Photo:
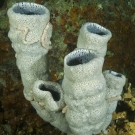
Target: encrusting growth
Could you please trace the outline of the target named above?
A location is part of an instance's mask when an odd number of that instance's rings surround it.
[[[50,49],[53,47],[49,45],[51,45],[50,37],[51,37],[52,26],[51,23],[47,23],[47,24],[44,30],[41,38],[41,42],[42,46],[49,50]]]
[[[28,41],[30,42],[26,41],[26,37],[28,33],[29,29],[25,27],[18,27],[17,29],[21,31],[22,31],[22,42],[27,45],[30,45],[35,43],[39,41],[38,40],[32,41]]]

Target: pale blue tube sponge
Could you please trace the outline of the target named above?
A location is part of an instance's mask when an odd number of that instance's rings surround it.
[[[51,47],[50,44],[51,44],[50,40],[52,33],[52,26],[49,22],[50,18],[50,14],[49,10],[45,7],[41,5],[33,3],[23,2],[22,2],[14,4],[11,8],[9,8],[7,13],[9,18],[10,25],[10,29],[8,35],[10,39],[12,42],[12,46],[14,49],[16,53],[17,65],[21,73],[21,75],[24,87],[24,95],[27,100],[33,100],[33,98],[32,91],[34,82],[38,79],[44,80],[48,80],[49,79],[48,72],[48,64],[46,56],[48,52],[48,51]]]
[[[112,36],[111,32],[107,29],[95,23],[88,23],[84,24],[80,30],[80,32],[77,43],[77,49],[67,55],[64,60],[64,78],[62,84],[62,88],[58,83],[49,81],[48,65],[47,58],[47,54],[49,49],[51,49],[50,43],[51,44],[50,40],[52,33],[52,26],[49,22],[50,18],[50,14],[49,10],[45,7],[41,5],[33,3],[23,2],[14,4],[8,11],[8,15],[10,24],[10,30],[8,35],[12,42],[12,46],[16,53],[17,65],[20,71],[24,87],[24,95],[27,100],[30,100],[31,103],[36,110],[40,117],[49,122],[54,126],[64,132],[68,134],[81,135],[88,135],[97,134],[103,131],[105,134],[106,128],[109,124],[111,120],[113,111],[115,111],[118,100],[125,82],[125,77],[118,73],[111,71],[106,71],[102,73],[102,68],[107,48],[107,43]]]
[[[77,48],[82,48],[89,49],[95,51],[96,55],[104,57],[106,55],[107,45],[107,44],[109,40],[112,36],[111,32],[107,29],[100,25],[96,23],[86,22],[88,23],[86,23],[81,27],[77,43]]]
[[[66,105],[65,104],[63,96],[63,92],[61,87],[58,83],[54,82],[48,81],[37,80],[34,85],[33,90],[34,101],[31,101],[31,103],[36,110],[39,116],[45,120],[45,121],[50,122],[50,124],[56,127],[60,130],[66,133],[71,133],[71,131],[65,118],[65,116],[62,112],[62,108]]]
[[[66,107],[63,112],[65,112],[66,118],[67,121],[72,132],[76,135],[89,135],[96,134],[100,133],[103,128],[106,117],[106,116],[108,109],[108,103],[106,99],[106,82],[102,73],[102,68],[104,60],[104,58],[102,57],[97,57],[96,53],[94,51],[86,49],[77,49],[66,56],[64,60],[64,78],[62,83],[62,87],[64,91],[64,99],[67,106]]]

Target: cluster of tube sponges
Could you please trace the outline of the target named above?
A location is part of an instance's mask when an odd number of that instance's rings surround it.
[[[56,82],[52,82],[49,76],[48,67],[48,63],[47,54],[49,49],[51,49],[51,44],[50,40],[52,33],[52,26],[49,21],[50,19],[50,15],[49,10],[45,7],[41,5],[33,3],[21,2],[14,5],[8,10],[8,14],[10,23],[10,30],[8,35],[12,42],[12,46],[16,53],[17,65],[20,71],[24,87],[24,95],[26,99],[30,101],[33,106],[36,110],[39,116],[43,118],[46,121],[50,122],[51,124],[67,134],[82,135],[88,135],[97,134],[101,132],[107,133],[106,129],[110,123],[112,118],[112,114],[115,110],[123,88],[126,79],[124,75],[117,73],[113,71],[107,70],[102,73],[102,69],[107,48],[107,43],[112,36],[111,32],[107,29],[103,27],[98,24],[89,22],[85,24],[81,27],[77,43],[77,48],[72,52],[65,56],[64,61],[64,77],[61,84]]]

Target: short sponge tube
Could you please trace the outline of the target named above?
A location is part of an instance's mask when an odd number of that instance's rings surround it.
[[[104,57],[106,53],[107,48],[107,44],[109,40],[112,36],[111,32],[109,30],[98,24],[96,23],[88,22],[86,23],[81,27],[77,43],[77,48],[82,48],[89,49],[95,51],[97,56],[101,56]]]
[[[106,92],[107,92],[106,99],[107,100],[109,105],[107,114],[106,119],[104,125],[103,131],[107,131],[105,129],[107,128],[110,123],[112,118],[112,114],[116,109],[118,100],[122,99],[121,98],[121,94],[126,81],[126,77],[123,75],[114,71],[109,70],[105,70],[103,73],[104,77],[106,81],[106,87],[107,85]]]
[[[107,98],[110,98],[121,95],[123,89],[123,85],[124,86],[126,81],[126,77],[123,75],[114,71],[109,70],[105,70],[103,73],[104,76],[106,81],[107,87]]]
[[[55,82],[47,81],[37,80],[34,85],[33,90],[33,92],[34,100],[38,102],[40,106],[44,108],[48,111],[57,111],[62,109],[65,105],[63,98],[63,92],[60,85],[59,84]]]

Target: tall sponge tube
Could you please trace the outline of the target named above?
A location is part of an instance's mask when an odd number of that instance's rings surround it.
[[[32,91],[34,82],[38,79],[45,80],[49,80],[48,69],[47,54],[49,49],[51,49],[50,43],[51,44],[50,40],[52,33],[52,26],[49,22],[50,18],[50,14],[49,10],[45,7],[41,5],[33,3],[23,2],[22,2],[14,4],[11,8],[9,8],[7,13],[9,18],[10,28],[8,35],[10,39],[12,42],[12,46],[16,53],[17,65],[21,73],[21,76],[24,87],[24,95],[27,100],[33,100],[33,98]]]

